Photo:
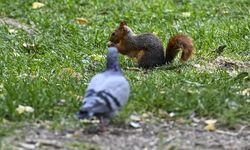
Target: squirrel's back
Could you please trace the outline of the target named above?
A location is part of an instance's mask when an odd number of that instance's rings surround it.
[[[144,53],[138,62],[139,67],[147,68],[151,68],[157,66],[164,65],[165,63],[164,52],[164,48],[162,42],[158,37],[151,33],[141,33],[143,34],[135,35],[133,39],[134,39],[133,44],[134,42],[135,46],[138,50],[142,50]]]

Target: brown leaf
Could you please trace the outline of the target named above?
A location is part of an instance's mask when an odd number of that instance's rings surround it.
[[[32,7],[33,9],[37,9],[41,8],[45,6],[43,3],[38,2],[34,2],[33,4],[32,2]]]
[[[77,18],[75,19],[75,23],[76,23],[80,25],[84,25],[88,23],[88,20],[84,18]]]
[[[210,120],[206,120],[205,123],[207,124],[204,128],[205,130],[210,131],[215,131],[216,130],[215,123],[218,121],[216,120],[212,120],[214,119]]]

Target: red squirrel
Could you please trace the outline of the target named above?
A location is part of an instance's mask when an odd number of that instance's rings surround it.
[[[170,38],[167,46],[165,56],[164,53],[164,49],[162,41],[155,35],[151,33],[144,33],[136,35],[127,25],[125,22],[121,22],[118,28],[111,34],[108,45],[110,46],[114,46],[118,48],[119,53],[126,55],[131,58],[136,58],[139,67],[147,69],[163,65],[167,63],[171,63],[174,59],[178,53],[178,52],[182,50],[181,58],[180,58],[182,62],[187,61],[192,55],[194,51],[193,41],[190,37],[184,34],[178,34]]]

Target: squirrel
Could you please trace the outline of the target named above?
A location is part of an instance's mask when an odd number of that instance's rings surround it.
[[[162,41],[155,35],[151,33],[144,33],[137,35],[127,26],[126,22],[122,21],[119,26],[111,35],[108,44],[109,47],[114,46],[118,48],[119,53],[126,55],[131,58],[136,58],[139,67],[147,69],[162,65],[171,63],[174,59],[180,50],[182,50],[181,58],[181,62],[187,61],[192,55],[194,51],[193,41],[190,37],[184,34],[178,34],[170,38],[164,56],[164,49]]]

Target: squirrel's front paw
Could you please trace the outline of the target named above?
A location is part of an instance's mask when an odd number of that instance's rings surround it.
[[[108,43],[107,41],[107,46],[110,47],[114,47],[115,45],[113,42],[109,41]]]

